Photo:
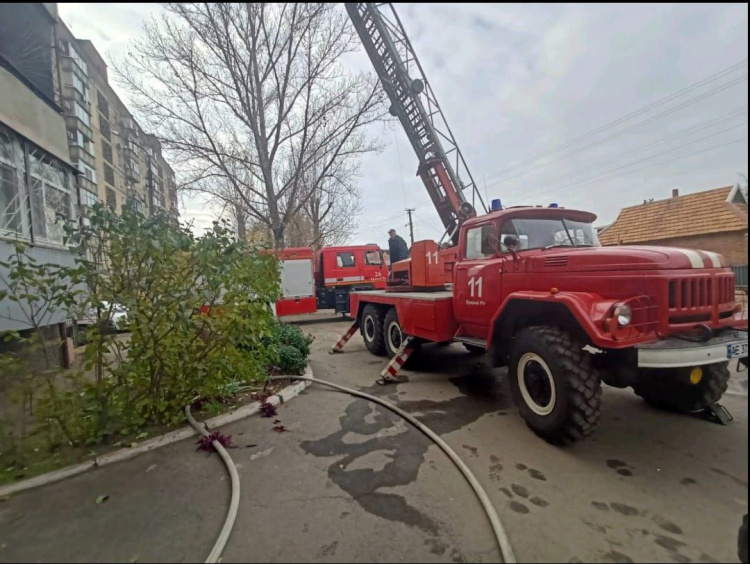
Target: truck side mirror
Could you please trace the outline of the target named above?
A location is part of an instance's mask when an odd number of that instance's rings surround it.
[[[515,251],[519,244],[518,238],[514,235],[506,235],[503,240],[503,245],[511,251]]]

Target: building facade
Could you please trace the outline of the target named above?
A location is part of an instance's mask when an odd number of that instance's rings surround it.
[[[90,41],[75,38],[59,17],[56,3],[0,3],[0,261],[5,261],[14,251],[14,240],[28,243],[28,253],[39,262],[73,266],[75,258],[63,239],[65,221],[77,221],[98,200],[119,213],[124,205],[131,205],[146,215],[165,212],[177,218],[177,202],[174,172],[164,158],[158,140],[144,132],[109,84],[106,65]],[[23,305],[6,299],[0,301],[0,331],[29,329]],[[63,315],[53,315],[48,321],[52,327],[64,322]],[[0,291],[8,272],[0,267]]]
[[[155,137],[145,134],[130,112],[110,86],[107,66],[90,40],[76,39],[61,20],[57,26],[57,51],[60,62],[60,78],[71,158],[81,172],[82,202],[84,208],[98,201],[106,204],[119,213],[123,205],[131,205],[144,214],[168,213],[177,218],[176,186],[174,172],[163,157],[159,141]]]
[[[0,4],[0,261],[6,261],[14,251],[14,241],[27,243],[29,255],[39,262],[71,266],[75,263],[73,254],[66,248],[63,238],[65,221],[75,221],[78,197],[74,166],[69,155],[65,120],[62,114],[57,58],[54,49],[55,28],[58,20],[56,4],[33,3],[29,4]],[[28,303],[6,300],[0,300],[0,331],[29,329]],[[63,316],[54,313],[45,320],[51,328],[63,321]],[[0,266],[0,290],[6,285],[8,270]]]

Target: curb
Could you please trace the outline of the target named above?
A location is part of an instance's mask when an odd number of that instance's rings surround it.
[[[0,499],[20,492],[57,482],[83,473],[95,468],[105,466],[133,458],[145,453],[190,438],[198,434],[190,425],[143,442],[132,448],[124,448],[95,458],[89,461],[70,466],[15,483],[0,487]],[[255,402],[209,419],[202,422],[210,428],[221,427],[256,414],[260,411],[260,402]],[[277,394],[269,397],[267,402],[275,406],[285,403],[299,394],[313,383],[306,381],[301,381],[286,387]],[[314,377],[311,367],[308,363],[303,376]]]

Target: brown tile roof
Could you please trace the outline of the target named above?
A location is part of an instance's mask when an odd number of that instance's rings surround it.
[[[731,203],[727,201],[734,187],[729,186],[624,208],[614,223],[599,233],[599,239],[603,245],[629,244],[656,241],[678,237],[748,229],[747,203]]]

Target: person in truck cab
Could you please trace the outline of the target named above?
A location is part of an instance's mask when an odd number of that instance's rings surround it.
[[[390,229],[388,233],[389,235],[389,252],[391,264],[392,265],[397,262],[409,258],[409,251],[405,240],[396,233],[395,229]]]

